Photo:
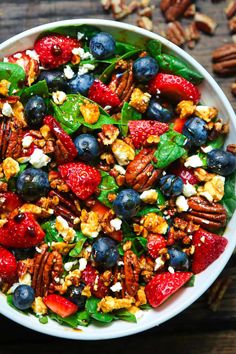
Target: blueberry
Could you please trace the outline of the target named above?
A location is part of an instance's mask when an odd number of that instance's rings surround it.
[[[163,107],[156,99],[152,98],[150,101],[147,112],[146,113],[148,119],[155,120],[163,122],[168,122],[173,118],[174,114],[173,110],[171,106],[167,108]]]
[[[96,239],[92,246],[92,255],[95,262],[100,266],[107,269],[112,267],[117,263],[119,256],[118,250],[117,247],[116,242],[108,237],[101,237],[97,239]]]
[[[208,136],[208,132],[206,126],[206,122],[200,118],[196,117],[192,117],[194,118],[191,118],[184,124],[183,133],[188,139],[190,145],[200,146],[204,144],[206,141]]]
[[[25,310],[30,308],[35,298],[35,294],[33,289],[31,286],[21,284],[23,285],[16,286],[18,287],[14,290],[13,297],[13,303],[16,308],[21,310]]]
[[[82,292],[85,286],[84,284],[80,284],[79,286],[74,286],[69,288],[69,300],[76,304],[79,308],[80,309],[84,308],[85,307],[85,303],[87,298],[86,296],[82,295]]]
[[[17,260],[23,260],[27,258],[33,258],[35,254],[36,250],[35,252],[35,247],[31,247],[33,248],[24,248],[20,249],[18,248],[11,249],[12,252]]]
[[[92,55],[97,59],[104,59],[112,57],[115,53],[116,45],[114,38],[109,34],[105,32],[100,32],[91,38],[89,45]]]
[[[27,123],[30,128],[39,128],[41,125],[43,121],[44,116],[46,115],[47,109],[46,105],[43,98],[37,95],[36,95],[32,97],[31,97],[26,104],[24,110]]]
[[[177,196],[181,194],[183,190],[183,182],[181,178],[174,175],[166,175],[162,177],[159,182],[160,184],[160,188],[163,194],[168,197]]]
[[[93,83],[95,79],[93,75],[89,74],[84,74],[82,75],[78,75],[74,78],[69,81],[68,84],[68,88],[69,86],[68,92],[73,93],[79,93],[83,95],[83,96],[87,96],[88,94],[89,89]]]
[[[125,189],[120,192],[113,203],[113,208],[116,214],[120,217],[124,219],[129,219],[135,216],[139,208],[140,204],[140,197],[138,193],[132,189]]]
[[[176,270],[181,271],[185,271],[189,269],[189,260],[187,254],[180,250],[177,250],[179,249],[173,247],[168,250],[168,253],[170,257],[169,262],[169,266],[173,267]]]
[[[17,192],[21,197],[23,200],[28,201],[34,201],[44,196],[48,193],[50,189],[50,185],[48,179],[48,174],[40,169],[30,168],[28,168],[21,173],[17,180],[16,186],[17,188]]]
[[[207,166],[209,170],[213,172],[223,176],[227,176],[234,172],[236,169],[236,156],[229,152],[225,151],[221,149],[214,149],[208,153],[207,156]]]
[[[100,148],[97,140],[93,135],[89,134],[81,134],[75,138],[74,143],[78,152],[78,158],[83,161],[88,162],[95,159],[100,153]]]
[[[137,81],[142,82],[146,82],[150,80],[158,73],[159,67],[156,60],[153,58],[149,56],[144,56],[146,57],[139,58],[134,62],[133,67],[134,76]]]
[[[46,70],[41,72],[39,76],[37,81],[40,81],[45,80],[47,84],[49,91],[52,92],[59,90],[59,91],[63,91],[67,92],[68,87],[68,83],[66,78],[63,72],[59,70],[55,69],[57,70]]]

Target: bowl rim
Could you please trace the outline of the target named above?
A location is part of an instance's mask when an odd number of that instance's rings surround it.
[[[156,320],[148,321],[139,326],[135,325],[127,329],[120,330],[115,332],[110,329],[108,337],[108,332],[99,332],[86,333],[85,331],[79,332],[68,331],[67,327],[60,325],[61,330],[57,328],[49,328],[48,326],[37,323],[32,324],[27,316],[23,315],[7,306],[0,309],[3,315],[19,324],[39,332],[57,337],[78,340],[98,340],[111,339],[136,334],[147,330],[167,321],[187,308],[203,294],[215,280],[224,268],[232,254],[236,245],[236,237],[235,241],[228,245],[220,259],[220,266],[215,266],[213,274],[209,277],[209,281],[202,285],[195,294],[185,299],[180,306],[173,309],[164,319],[160,320],[157,313]],[[168,40],[157,34],[130,24],[110,20],[98,19],[83,18],[77,19],[57,21],[37,26],[17,34],[0,44],[0,51],[20,40],[28,36],[39,34],[43,31],[62,26],[80,25],[84,24],[88,25],[101,26],[119,30],[131,31],[145,37],[158,40],[164,45],[173,51],[191,65],[204,76],[205,80],[212,86],[217,94],[220,98],[225,110],[231,118],[231,123],[236,131],[236,116],[232,107],[229,101],[224,93],[217,83],[201,64],[200,64],[189,54]],[[0,303],[2,297],[0,295]],[[236,216],[233,220],[236,221]]]

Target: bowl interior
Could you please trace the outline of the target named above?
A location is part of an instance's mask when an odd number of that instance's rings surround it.
[[[82,327],[80,330],[76,330],[64,327],[51,320],[45,325],[39,323],[38,319],[33,316],[27,316],[18,312],[10,307],[7,303],[4,295],[0,293],[0,304],[2,314],[11,319],[27,327],[43,333],[65,338],[90,340],[109,339],[137,333],[158,325],[166,321],[182,311],[194,302],[198,297],[202,295],[213,282],[223,269],[230,257],[236,245],[236,231],[234,225],[236,221],[236,213],[228,225],[224,235],[229,241],[227,248],[220,258],[209,267],[202,273],[197,275],[194,287],[182,289],[164,304],[156,310],[145,311],[144,316],[139,320],[137,324],[133,324],[121,321],[117,321],[107,326],[98,326],[92,325],[86,328]],[[83,20],[76,20],[62,21],[37,27],[22,33],[8,40],[0,45],[0,59],[14,52],[32,48],[35,40],[41,32],[64,26],[73,26],[85,24],[98,26],[101,30],[110,32],[118,40],[141,46],[149,39],[157,39],[165,46],[166,50],[182,58],[203,75],[205,79],[200,88],[202,95],[202,104],[211,105],[217,107],[222,118],[226,121],[230,121],[230,132],[226,143],[234,143],[236,134],[236,118],[233,110],[228,100],[220,88],[206,70],[184,51],[165,39],[155,34],[131,25],[111,21],[92,19],[85,19]]]

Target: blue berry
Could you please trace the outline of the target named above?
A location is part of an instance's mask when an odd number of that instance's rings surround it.
[[[169,266],[173,267],[176,270],[181,271],[185,271],[189,269],[189,260],[187,254],[180,250],[177,250],[179,249],[173,247],[168,250],[168,253],[170,257],[169,262]]]
[[[60,91],[61,90],[67,92],[68,87],[68,83],[66,78],[63,72],[57,69],[53,70],[47,70],[41,71],[37,81],[40,81],[45,80],[47,84],[49,91],[52,92],[59,90]]]
[[[34,258],[35,252],[35,247],[31,247],[33,248],[17,248],[11,249],[11,251],[14,255],[17,260],[23,260],[27,258]],[[21,215],[23,214],[19,214],[17,215]]]
[[[41,197],[46,196],[50,189],[50,185],[48,179],[48,174],[40,169],[30,168],[28,168],[21,173],[17,180],[16,186],[17,188],[17,192],[21,197],[23,200],[28,201],[35,201]]]
[[[79,309],[81,309],[85,307],[85,303],[87,298],[86,296],[82,295],[82,292],[85,286],[85,284],[81,284],[78,286],[74,286],[69,288],[69,298],[67,298],[79,307]]]
[[[79,93],[83,95],[83,96],[87,96],[88,94],[89,89],[93,83],[95,79],[93,75],[89,74],[85,74],[81,75],[78,75],[72,79],[68,82],[69,90],[70,93]]]
[[[37,95],[35,95],[29,99],[25,106],[25,110],[24,110],[27,123],[30,128],[39,128],[41,125],[43,121],[44,116],[46,115],[47,109],[46,105],[43,98]]]
[[[97,239],[96,239],[92,246],[92,255],[95,262],[100,266],[107,269],[112,267],[117,263],[119,256],[117,245],[115,241],[108,237],[101,237]]]
[[[207,165],[208,169],[215,173],[216,173],[223,176],[227,176],[234,172],[236,169],[236,156],[229,152],[225,151],[221,149],[214,149],[208,153],[207,156]]]
[[[181,178],[174,175],[166,175],[162,177],[159,182],[160,184],[160,188],[163,194],[168,197],[177,196],[181,194],[183,190],[183,182]]]
[[[140,197],[138,193],[132,189],[125,189],[120,192],[113,203],[113,208],[116,214],[120,217],[124,219],[129,219],[135,216],[136,215],[140,205]]]
[[[95,59],[104,59],[112,57],[115,53],[116,45],[114,38],[109,34],[105,32],[100,32],[91,38],[89,45],[90,46],[90,50]]]
[[[150,101],[146,114],[148,119],[153,120],[155,120],[163,122],[168,122],[173,118],[174,114],[172,107],[170,107],[166,108],[161,105],[160,104],[156,99],[152,98]]]
[[[151,80],[158,72],[159,71],[159,67],[156,60],[150,56],[144,56],[146,57],[139,58],[134,62],[133,67],[134,76],[137,81],[142,82],[147,82]]]
[[[35,298],[35,294],[33,289],[31,286],[27,285],[20,285],[14,290],[13,297],[13,303],[16,308],[21,310],[25,310],[30,308]]]
[[[97,140],[93,135],[89,134],[81,134],[75,138],[74,143],[78,152],[78,158],[83,161],[88,162],[95,159],[100,153],[100,148]]]
[[[200,146],[204,144],[206,141],[208,137],[208,132],[206,126],[206,122],[200,118],[196,117],[195,117],[188,119],[184,126],[183,130],[183,134],[188,138],[190,146],[191,145]]]

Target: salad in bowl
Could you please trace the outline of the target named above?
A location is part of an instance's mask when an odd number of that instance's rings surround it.
[[[41,324],[47,324],[48,318],[75,329],[100,323],[107,324],[120,320],[135,323],[142,320],[152,307],[158,309],[168,305],[173,294],[194,285],[195,279],[212,264],[218,262],[228,247],[224,233],[236,206],[235,190],[236,144],[225,144],[230,126],[219,113],[220,108],[201,101],[201,85],[205,77],[180,57],[167,50],[160,40],[147,38],[140,46],[117,39],[113,32],[90,25],[51,28],[38,34],[31,47],[5,55],[0,63],[0,150],[1,154],[0,177],[0,288],[11,309],[36,316]]]

